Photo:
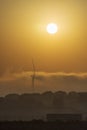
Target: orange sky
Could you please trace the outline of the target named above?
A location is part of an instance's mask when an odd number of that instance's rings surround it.
[[[14,2],[12,1],[7,1],[3,2],[0,0],[1,4],[1,30],[0,47],[1,71],[7,69],[20,70],[22,69],[31,71],[32,67],[32,63],[31,65],[32,58],[33,56],[38,71],[43,71],[56,72],[60,71],[69,72],[83,72],[87,71],[87,48],[87,36],[86,38],[87,29],[86,25],[87,21],[86,10],[87,2],[84,0],[74,0],[69,1],[69,0],[58,1],[54,0],[49,1],[41,1],[37,0],[37,2],[33,0],[29,2],[30,1],[24,0],[26,1],[21,1],[19,0]],[[59,30],[57,34],[53,35],[54,36],[50,35],[46,32],[46,25],[51,22],[54,22],[58,24],[59,28]]]
[[[87,1],[85,0],[42,0],[44,1],[38,0],[23,0],[17,0],[13,1],[7,0],[0,0],[0,76],[9,72],[19,73],[24,71],[28,72],[32,71],[32,58],[34,59],[36,70],[41,72],[58,73],[56,72],[75,73],[86,73],[87,71]],[[46,28],[47,24],[53,22],[57,24],[59,28],[59,30],[56,34],[52,35],[48,34],[46,30]]]

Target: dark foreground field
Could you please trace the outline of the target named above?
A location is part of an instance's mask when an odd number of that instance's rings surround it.
[[[87,130],[87,122],[77,122],[79,121],[75,122],[59,122],[61,121],[54,122],[50,122],[36,121],[27,122],[23,122],[19,121],[21,122],[0,122],[0,130]]]

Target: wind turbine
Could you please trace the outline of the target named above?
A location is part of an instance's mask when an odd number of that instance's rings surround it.
[[[34,93],[35,89],[35,80],[36,72],[34,62],[32,58],[32,60],[33,71],[32,80],[32,90]]]

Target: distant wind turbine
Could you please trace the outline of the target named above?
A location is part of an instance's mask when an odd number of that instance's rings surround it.
[[[34,93],[35,89],[35,80],[36,72],[34,62],[32,58],[32,60],[33,71],[32,80],[32,90]]]

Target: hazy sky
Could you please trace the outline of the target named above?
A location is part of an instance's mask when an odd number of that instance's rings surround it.
[[[7,74],[8,72],[10,73],[15,72],[13,73],[19,72],[17,73],[24,72],[24,71],[28,72],[32,71],[32,58],[34,59],[36,70],[41,72],[58,73],[56,72],[75,73],[86,73],[87,71],[87,1],[85,0],[13,0],[0,0],[0,76]],[[51,35],[47,33],[46,28],[47,24],[51,22],[53,22],[57,24],[59,28],[59,30],[55,35]]]

